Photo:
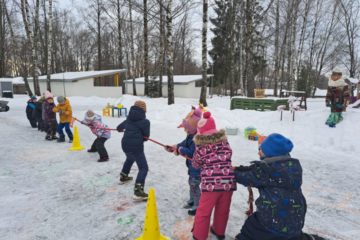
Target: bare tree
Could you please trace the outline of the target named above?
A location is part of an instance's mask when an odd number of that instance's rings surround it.
[[[202,40],[202,82],[200,98],[199,102],[205,106],[207,106],[206,96],[207,92],[207,87],[208,83],[207,78],[207,35],[208,15],[208,0],[203,0],[203,11]]]
[[[6,73],[5,72],[5,4],[4,0],[0,0],[0,77],[4,77]]]
[[[174,89],[173,68],[173,50],[172,29],[172,21],[173,17],[172,12],[172,0],[168,0],[168,3],[166,9],[166,18],[167,36],[166,40],[167,44],[167,63],[168,61],[167,67],[167,71],[168,79],[167,83],[168,85],[168,105],[174,104],[175,100],[174,99]]]
[[[129,6],[129,10],[130,20],[129,25],[130,23],[130,35],[131,53],[131,74],[133,81],[133,95],[137,95],[136,89],[135,74],[135,58],[134,41],[133,23],[132,16],[132,0],[128,0]]]
[[[52,8],[52,0],[48,0],[48,8],[49,20],[48,25],[47,44],[47,90],[50,91],[51,91],[51,82],[50,84],[51,77],[51,73],[52,55],[52,43],[53,45],[52,36],[52,23],[53,19]]]
[[[149,94],[148,84],[149,80],[149,71],[148,67],[149,63],[149,52],[148,47],[149,49],[148,42],[148,17],[147,0],[143,0],[144,9],[143,14],[144,27],[143,31],[144,37],[144,81],[145,79],[144,88],[144,94],[147,95]]]

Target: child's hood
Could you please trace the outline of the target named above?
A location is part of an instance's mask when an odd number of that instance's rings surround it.
[[[226,133],[225,135],[225,130],[222,129],[213,134],[209,135],[201,135],[199,134],[195,135],[194,139],[194,143],[197,145],[201,145],[214,144],[218,142],[225,141],[227,140]]]
[[[132,106],[130,109],[129,116],[128,114],[128,119],[133,122],[135,122],[146,119],[146,115],[144,110],[139,107],[135,106]]]

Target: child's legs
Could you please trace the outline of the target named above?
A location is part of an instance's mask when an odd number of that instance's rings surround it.
[[[57,128],[57,131],[60,137],[60,138],[64,138],[65,136],[63,130],[65,126],[65,124],[64,123],[60,123]]]
[[[96,138],[92,144],[90,150],[91,151],[95,151],[93,152],[98,151],[96,145],[97,147],[97,143],[99,138]]]
[[[198,205],[199,207],[199,202],[201,194],[200,185],[200,178],[192,177],[189,178],[190,194],[190,199],[193,203],[193,209],[197,209]]]
[[[96,148],[101,158],[108,158],[108,154],[106,149],[104,145],[104,144],[107,139],[108,138],[98,138],[95,140],[96,144]]]
[[[192,178],[190,175],[188,180],[189,188],[189,195],[190,197],[188,201],[189,204],[193,204],[194,202],[194,198],[192,188]]]
[[[229,216],[231,202],[232,194],[233,196],[233,191],[229,192],[221,192],[221,196],[219,197],[215,206],[215,210],[214,214],[213,225],[212,224],[213,229],[217,235],[221,235],[221,236],[225,235],[225,232]]]
[[[74,139],[73,138],[73,135],[70,128],[70,123],[65,123],[65,130],[70,140]]]
[[[146,158],[144,154],[144,152],[140,152],[142,153],[137,153],[135,156],[135,160],[139,170],[136,180],[136,183],[140,183],[144,185],[148,170],[148,166]]]
[[[208,236],[210,223],[211,214],[214,207],[217,201],[218,197],[218,193],[216,192],[204,192],[201,194],[199,206],[197,209],[196,216],[195,214],[194,224],[192,232],[193,232],[193,236],[198,240],[206,240]]]
[[[135,161],[135,157],[133,153],[125,153],[126,155],[126,160],[124,164],[121,172],[125,174],[129,174],[132,166]]]

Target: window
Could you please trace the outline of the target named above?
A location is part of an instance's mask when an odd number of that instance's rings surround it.
[[[116,75],[111,75],[98,77],[94,78],[94,86],[97,87],[121,87],[121,78],[120,74],[114,74]]]

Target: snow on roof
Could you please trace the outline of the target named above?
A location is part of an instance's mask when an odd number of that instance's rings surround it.
[[[109,75],[128,71],[125,69],[115,69],[113,70],[93,71],[73,72],[68,72],[51,74],[51,80],[54,81],[66,81],[71,82],[79,80],[87,79],[97,77]],[[44,75],[39,77],[40,82],[41,81],[46,81],[47,77],[48,76]],[[29,78],[30,82],[33,78]]]
[[[354,84],[358,84],[359,82],[359,80],[354,78],[347,77],[346,79],[350,82]]]
[[[15,77],[13,78],[0,78],[0,82],[11,82],[15,85],[20,84],[24,84],[24,81],[22,77]]]
[[[202,80],[202,75],[174,75],[174,84],[187,84],[196,81]],[[140,77],[142,78],[137,78],[135,79],[136,83],[144,83],[145,81],[144,77]],[[152,81],[159,81],[159,77],[157,75],[156,78],[149,76],[149,80]],[[162,81],[163,83],[167,83],[167,76],[163,76],[163,80]],[[125,82],[130,83],[132,82],[132,80],[128,80]],[[212,77],[214,75],[208,75],[208,77]]]

